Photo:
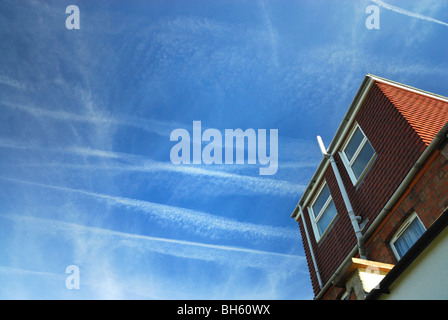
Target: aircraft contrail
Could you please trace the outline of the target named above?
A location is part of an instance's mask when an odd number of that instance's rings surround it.
[[[90,170],[113,170],[117,172],[127,171],[132,172],[161,172],[176,173],[193,176],[204,176],[215,180],[218,179],[225,180],[236,184],[252,194],[266,194],[284,196],[295,196],[304,190],[304,185],[293,183],[283,180],[249,176],[226,172],[221,170],[213,170],[202,167],[190,166],[176,166],[169,162],[162,162],[149,159],[142,156],[138,155],[81,147],[71,147],[47,149],[36,147],[16,141],[4,139],[0,138],[0,147],[19,149],[25,149],[36,150],[44,152],[59,152],[65,154],[73,154],[81,156],[123,160],[125,163],[96,166],[87,164],[60,164],[52,162],[51,164],[42,163],[35,166],[48,166]],[[300,165],[309,166],[308,163],[301,164],[297,163],[293,165]],[[31,164],[23,164],[29,166]]]
[[[394,6],[385,2],[381,0],[371,0],[371,1],[384,8],[400,14],[426,21],[436,23],[448,27],[448,23],[420,14],[412,12],[402,8]]]
[[[138,210],[159,220],[168,220],[172,222],[176,222],[185,227],[191,227],[199,229],[205,232],[220,233],[234,232],[243,234],[247,236],[256,236],[264,238],[274,238],[295,239],[298,235],[290,228],[256,224],[247,222],[242,222],[200,211],[167,205],[136,199],[97,193],[84,190],[60,186],[46,184],[4,177],[0,177],[0,179],[12,182],[47,188],[60,191],[80,194],[97,199],[106,201],[113,205],[131,208]]]
[[[101,126],[102,125],[109,125],[129,127],[139,128],[148,132],[154,133],[162,137],[169,136],[173,128],[179,127],[179,124],[172,123],[164,121],[149,119],[130,119],[122,118],[118,119],[107,115],[100,115],[78,114],[75,113],[57,110],[48,110],[27,105],[8,102],[6,101],[0,101],[0,104],[6,107],[22,111],[37,117],[49,118],[60,121],[65,121],[85,123],[90,123]]]
[[[136,245],[145,250],[183,258],[195,259],[237,265],[265,268],[277,268],[280,260],[286,263],[296,264],[305,258],[301,256],[246,248],[223,245],[219,245],[196,242],[128,233],[106,229],[50,219],[28,216],[6,215],[0,215],[0,218],[21,222],[29,223],[36,227],[42,227],[48,232],[62,232],[70,236],[73,232],[79,238],[81,234],[88,235],[97,235],[102,236],[105,246],[110,246],[112,242],[117,246],[127,245],[132,246]],[[8,269],[2,270],[0,267],[0,271],[12,271]],[[246,257],[243,260],[241,254]],[[42,273],[45,275],[52,275],[47,273]]]

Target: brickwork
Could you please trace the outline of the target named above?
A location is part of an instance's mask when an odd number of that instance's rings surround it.
[[[412,214],[416,212],[418,216],[427,229],[448,206],[448,159],[441,153],[437,151],[424,169],[424,173],[419,178],[401,201],[397,204],[396,209],[391,212],[384,220],[384,222],[366,245],[369,257],[373,260],[378,261],[395,264],[397,262],[389,244],[392,238],[404,221]]]
[[[404,89],[390,88],[385,83],[374,83],[355,119],[368,138],[377,155],[376,159],[363,179],[358,185],[354,186],[338,153],[333,154],[355,213],[368,220],[365,230],[370,226],[435,135],[448,120],[448,103],[442,103],[438,100],[434,102],[436,112],[423,111],[431,116],[438,112],[443,119],[439,119],[427,133],[423,132],[417,121],[425,121],[415,116],[414,112],[408,112],[406,108],[411,103],[427,108],[431,106],[431,99],[413,92],[408,92]],[[448,205],[448,163],[444,154],[448,154],[448,146],[436,154],[413,187],[400,204],[373,235],[366,245],[368,259],[381,262],[395,264],[396,260],[388,244],[391,238],[405,219],[415,211],[427,228]],[[316,261],[324,284],[328,281],[356,244],[356,238],[333,171],[330,165],[324,174],[324,178],[331,192],[338,214],[330,229],[318,243],[313,235],[313,229],[306,203],[303,211]],[[307,240],[303,242],[315,295],[320,291]],[[345,290],[339,288],[330,288],[321,299],[338,299]],[[299,221],[302,239],[306,239],[301,219]],[[443,113],[439,112],[442,107],[447,108]],[[431,126],[426,123],[424,127]],[[412,107],[414,111],[418,107]],[[340,137],[344,140],[348,137]],[[320,187],[316,185],[315,190]]]

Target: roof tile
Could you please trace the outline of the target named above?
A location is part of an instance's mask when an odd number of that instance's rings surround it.
[[[426,145],[429,145],[436,135],[448,121],[448,101],[437,97],[432,97],[428,95],[387,83],[378,81],[377,80],[376,84],[380,90],[384,93],[415,131]]]

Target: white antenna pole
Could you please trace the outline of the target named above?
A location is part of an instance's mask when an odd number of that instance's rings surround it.
[[[322,155],[324,156],[328,156],[328,154],[321,137],[318,134],[317,139],[318,143],[321,150]]]

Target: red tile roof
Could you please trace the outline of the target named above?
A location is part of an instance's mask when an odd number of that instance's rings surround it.
[[[436,135],[448,121],[448,100],[435,96],[414,90],[409,89],[384,82],[376,81],[376,85],[389,99],[417,133],[425,144],[429,145]]]

